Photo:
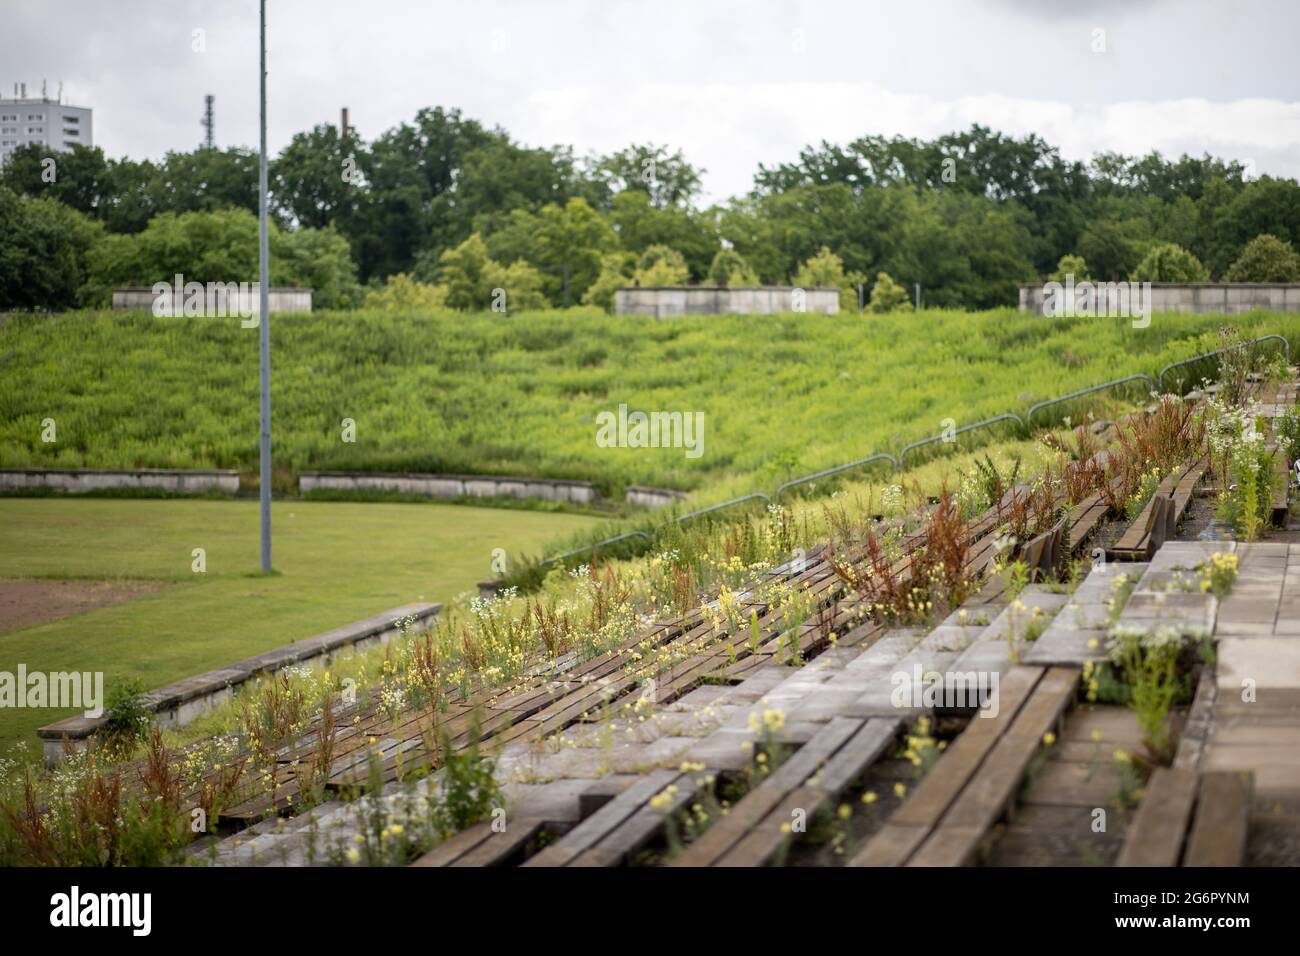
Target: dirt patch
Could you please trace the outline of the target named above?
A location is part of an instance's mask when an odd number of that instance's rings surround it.
[[[1215,498],[1201,496],[1195,497],[1190,501],[1188,509],[1174,539],[1183,541],[1202,540],[1200,541],[1232,540],[1234,536],[1231,528],[1216,517],[1217,505]]]
[[[0,580],[0,631],[26,628],[71,615],[129,601],[146,594],[156,593],[168,586],[165,582],[74,580]]]

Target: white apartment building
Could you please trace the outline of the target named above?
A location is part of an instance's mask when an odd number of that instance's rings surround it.
[[[20,146],[35,143],[57,150],[66,150],[75,142],[88,147],[93,145],[92,128],[92,112],[90,108],[74,106],[61,102],[61,97],[27,97],[25,84],[16,84],[13,98],[0,95],[0,167],[4,164],[10,154]]]

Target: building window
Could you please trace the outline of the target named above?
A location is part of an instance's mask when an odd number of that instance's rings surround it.
[[[69,116],[65,115],[63,118],[64,122],[71,125],[75,125],[79,124],[79,117],[73,116]]]

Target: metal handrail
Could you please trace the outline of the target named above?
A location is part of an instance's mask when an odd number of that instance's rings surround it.
[[[1145,380],[1153,391],[1157,388],[1157,381],[1145,373],[1138,373],[1129,376],[1075,391],[1062,396],[1037,403],[1031,406],[1025,418],[1026,422],[1031,426],[1035,412],[1052,405],[1080,397],[1098,391],[1137,380]]]
[[[644,538],[648,541],[652,540],[649,534],[638,530],[628,532],[576,549],[545,559],[539,563],[544,565],[558,561],[562,561],[566,558],[629,538],[638,536]]]
[[[1235,345],[1194,356],[1165,366],[1160,372],[1158,378],[1158,388],[1163,393],[1165,388],[1163,383],[1165,374],[1175,368],[1181,367],[1205,359],[1274,339],[1282,343],[1284,356],[1289,364],[1290,360],[1290,351],[1288,339],[1278,334],[1270,334],[1254,339],[1249,339]]]
[[[757,492],[736,498],[682,515],[673,520],[678,523],[735,505],[749,500],[762,499],[770,505],[773,500],[761,492]]]
[[[1030,431],[1035,412],[1055,404],[1132,381],[1143,380],[1163,393],[1163,378],[1170,370],[1237,349],[1275,339],[1281,342],[1285,358],[1290,361],[1289,341],[1282,335],[1270,334],[1221,349],[1196,355],[1163,367],[1155,381],[1146,373],[1139,373],[1076,391],[1032,405],[1024,418],[1010,412],[961,427],[950,434],[954,436],[1004,421],[1016,421],[1026,432]],[[896,457],[885,453],[877,453],[862,459],[786,482],[779,486],[771,497],[758,491],[679,516],[674,521],[679,523],[751,500],[762,499],[770,504],[775,501],[789,488],[880,460],[892,461],[896,470],[901,470],[908,452],[945,439],[949,433],[943,433],[908,444]],[[541,564],[551,563],[633,537],[642,537],[648,541],[653,540],[647,532],[631,531],[543,560]]]
[[[637,530],[624,533],[581,548],[575,549],[543,560],[540,564],[547,564],[562,560],[589,551],[598,549],[603,546],[633,537],[640,537],[649,541],[653,540],[647,532]],[[771,500],[766,494],[756,492],[726,501],[679,516],[673,520],[679,523],[747,501],[761,499],[770,504]]]
[[[947,439],[949,434],[954,438],[958,435],[979,428],[988,426],[1003,421],[1011,420],[1019,423],[1022,428],[1028,431],[1028,427],[1024,419],[1013,413],[1007,413],[964,426],[950,433],[945,432],[910,444],[904,447],[897,457],[898,469],[902,468],[904,458],[908,452],[933,443]]]
[[[877,453],[857,461],[826,469],[810,475],[788,481],[779,486],[772,496],[772,500],[779,501],[783,492],[789,488],[876,461],[886,460],[892,463],[895,469],[900,467],[899,461],[887,453]]]

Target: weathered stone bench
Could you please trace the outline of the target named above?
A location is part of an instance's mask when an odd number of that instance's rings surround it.
[[[412,617],[417,627],[430,624],[441,610],[442,604],[417,603],[405,606],[271,650],[226,666],[181,680],[150,692],[144,696],[144,707],[154,714],[155,723],[166,729],[183,726],[229,700],[237,688],[255,678],[293,665],[326,666],[340,650],[362,650],[386,643],[401,632],[399,621]],[[89,738],[106,724],[107,717],[94,718],[78,715],[39,728],[36,733],[41,740],[46,765],[53,766],[63,758],[66,744],[75,750],[84,748]]]
[[[238,492],[240,484],[239,473],[234,470],[191,470],[142,468],[126,470],[21,468],[0,468],[0,490],[15,490],[46,488],[73,493],[82,493],[108,489],[158,489],[178,494],[197,494],[215,490],[232,495]]]

